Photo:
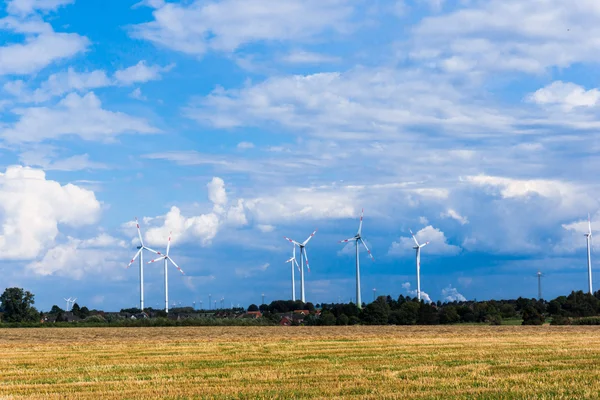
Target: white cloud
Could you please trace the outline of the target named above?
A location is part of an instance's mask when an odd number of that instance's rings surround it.
[[[428,225],[429,223],[428,219],[426,217],[422,216],[419,217],[419,222],[424,225]]]
[[[143,95],[141,89],[138,87],[131,92],[129,96],[132,98],[143,101],[147,101],[147,97]]]
[[[449,218],[453,219],[457,221],[462,225],[468,224],[469,223],[468,218],[461,215],[456,211],[455,210],[450,208],[445,212],[440,213],[441,218]]]
[[[97,237],[83,240],[69,237],[66,243],[58,245],[48,250],[42,258],[27,265],[28,270],[38,275],[47,276],[51,275],[68,277],[76,280],[80,280],[91,275],[97,275],[102,274],[104,278],[114,279],[120,276],[119,271],[123,272],[126,265],[127,255],[125,250],[127,246],[125,242],[105,234],[101,234]]]
[[[117,85],[128,85],[162,79],[162,73],[170,70],[174,65],[163,67],[155,65],[148,66],[145,61],[140,61],[138,64],[115,72],[112,78],[103,70],[96,70],[89,72],[77,72],[70,66],[66,72],[52,73],[46,81],[42,82],[39,88],[32,91],[27,88],[25,82],[21,80],[10,81],[4,84],[4,91],[14,96],[21,102],[29,102],[40,103],[73,91],[84,93],[90,90]],[[142,100],[146,100],[139,87],[132,92],[131,97]]]
[[[483,136],[511,128],[515,121],[509,114],[473,103],[472,88],[461,88],[449,83],[447,78],[433,73],[427,76],[421,71],[413,70],[373,69],[360,67],[343,73],[319,73],[303,76],[276,76],[259,83],[246,85],[240,89],[226,90],[220,86],[207,96],[195,99],[186,110],[187,116],[201,123],[221,128],[233,128],[247,126],[269,126],[275,123],[290,130],[333,139],[356,140],[360,139],[373,141],[374,135],[378,140],[415,141],[415,134],[408,134],[413,126],[438,126],[440,130],[462,136],[474,135]],[[419,139],[424,135],[419,130]]]
[[[412,290],[411,288],[411,284],[408,282],[406,282],[401,285],[403,289],[407,292],[407,294],[413,297],[417,297],[417,291],[416,289]],[[424,302],[428,302],[429,304],[431,301],[430,296],[425,292],[421,290],[421,298]]]
[[[225,185],[224,180],[218,177],[214,177],[207,185],[208,191],[208,196],[209,200],[215,204],[215,206],[225,206],[227,203],[227,195],[225,189]]]
[[[154,225],[145,231],[144,239],[149,245],[156,246],[166,245],[169,232],[172,232],[172,244],[189,243],[199,239],[201,246],[208,246],[216,236],[219,231],[226,225],[234,227],[242,226],[247,224],[243,199],[238,199],[235,205],[229,206],[224,181],[220,178],[214,177],[207,185],[209,199],[214,204],[211,212],[189,217],[183,216],[179,207],[173,206],[166,215],[150,218],[144,218],[144,223]],[[131,222],[123,225],[124,229],[131,226]]]
[[[274,231],[275,229],[276,228],[272,225],[268,225],[258,224],[257,227],[260,231],[264,233],[268,233]]]
[[[59,225],[75,227],[96,223],[100,215],[101,204],[96,198],[93,192],[71,184],[62,185],[55,181],[47,180],[44,171],[16,166],[7,167],[5,174],[0,173],[0,221],[2,227],[0,231],[0,259],[32,259],[36,257],[47,247],[52,245],[59,234]]]
[[[589,107],[596,106],[600,99],[600,90],[596,89],[591,89],[586,91],[583,87],[573,83],[567,83],[560,81],[556,81],[545,87],[540,89],[527,97],[527,100],[542,105],[555,105],[561,107],[564,111],[569,111],[577,107]]]
[[[8,93],[18,98],[19,102],[33,102],[37,103],[44,102],[56,96],[60,96],[71,91],[77,91],[81,92],[110,85],[110,81],[105,72],[101,70],[97,70],[90,72],[78,73],[72,68],[68,68],[67,72],[53,74],[34,91],[30,92],[23,81],[19,80],[7,82],[4,86],[4,90]]]
[[[323,54],[316,53],[299,50],[296,50],[284,56],[282,59],[284,62],[294,64],[314,64],[333,63],[341,61],[339,58]]]
[[[29,36],[23,44],[10,44],[0,47],[0,75],[28,75],[39,71],[51,64],[57,61],[73,57],[73,56],[86,50],[89,44],[88,38],[75,34],[49,32],[45,32],[36,36]]]
[[[88,154],[76,155],[59,159],[58,152],[58,148],[51,146],[37,145],[19,154],[19,159],[22,164],[31,167],[39,167],[45,170],[72,171],[102,169],[108,168],[106,164],[92,161]]]
[[[7,4],[7,12],[10,14],[14,14],[24,16],[34,13],[35,11],[39,11],[44,12],[53,11],[62,6],[73,4],[76,0],[9,0]]]
[[[270,265],[268,262],[257,267],[253,267],[237,268],[235,270],[235,274],[240,277],[247,278],[257,275],[257,274],[262,272],[266,272],[268,268]]]
[[[443,289],[442,292],[443,301],[447,302],[462,301],[466,301],[466,299],[463,295],[459,293],[457,289],[452,287],[450,284],[448,287]]]
[[[13,109],[12,112],[19,116],[18,121],[8,128],[0,131],[0,136],[10,142],[39,142],[49,139],[55,139],[68,135],[77,135],[85,140],[112,141],[118,134],[133,133],[156,133],[160,131],[148,124],[145,120],[127,115],[119,112],[114,112],[103,109],[100,100],[91,92],[82,97],[72,92],[53,107],[37,107]]]
[[[468,176],[464,178],[465,182],[475,185],[489,188],[493,190],[498,189],[501,196],[506,199],[515,198],[524,198],[532,196],[538,196],[555,199],[559,201],[561,207],[572,208],[578,205],[581,206],[589,205],[593,200],[587,195],[581,192],[575,184],[555,180],[533,179],[519,179],[482,175]]]
[[[145,60],[141,60],[137,64],[115,72],[114,77],[119,85],[130,85],[136,83],[141,83],[161,79],[161,74],[170,70],[175,66],[173,64],[163,67],[156,65],[147,65]]]
[[[255,147],[255,145],[254,144],[250,142],[244,142],[246,141],[238,143],[237,148],[243,150],[247,149],[251,149]]]
[[[133,26],[131,30],[132,36],[148,40],[159,45],[192,55],[203,55],[208,49],[231,52],[246,44],[254,42],[272,42],[302,41],[310,39],[329,30],[344,31],[351,28],[347,22],[353,11],[352,7],[342,0],[290,0],[283,2],[274,2],[267,0],[257,0],[250,2],[243,0],[223,0],[219,2],[206,2],[197,0],[187,4],[180,4],[157,1],[144,3],[153,8],[153,21]]]
[[[441,255],[439,254],[450,255],[459,253],[462,249],[458,246],[448,244],[447,239],[442,231],[429,225],[417,232],[415,236],[420,244],[422,244],[429,241],[430,242],[427,246],[422,248],[421,252],[422,256],[427,253]],[[407,254],[413,252],[415,244],[412,237],[401,237],[399,241],[393,242],[389,250],[388,254],[393,255]]]
[[[551,67],[564,68],[579,62],[599,62],[600,58],[597,51],[596,38],[600,32],[600,9],[595,1],[581,1],[574,5],[558,0],[532,1],[525,2],[518,0],[466,1],[448,13],[424,18],[414,29],[410,55],[413,59],[434,67],[440,67],[452,72],[464,73],[471,72],[512,71],[516,70],[531,73],[540,73]]]

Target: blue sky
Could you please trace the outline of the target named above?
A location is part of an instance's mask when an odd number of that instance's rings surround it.
[[[302,241],[316,228],[320,229],[308,248],[312,271],[305,276],[308,302],[347,301],[354,297],[354,252],[336,242],[356,233],[361,207],[365,209],[364,235],[376,259],[373,263],[361,252],[363,300],[371,300],[373,287],[380,294],[413,294],[416,280],[409,228],[431,244],[422,250],[422,288],[433,300],[532,297],[537,295],[536,270],[544,272],[543,294],[548,298],[587,287],[584,235],[588,211],[598,225],[598,170],[600,79],[598,75],[600,5],[594,2],[491,0],[484,1],[414,0],[387,1],[299,0],[144,1],[14,0],[3,3],[0,19],[0,287],[21,286],[35,293],[38,307],[45,310],[71,296],[86,306],[110,310],[138,305],[138,268],[125,269],[138,244],[133,218],[139,217],[147,246],[164,249],[169,231],[173,231],[172,255],[187,275],[169,269],[170,301],[187,305],[225,297],[225,304],[256,304],[264,291],[267,301],[290,297],[289,258],[292,250],[283,235]],[[146,266],[146,305],[163,306],[162,266]]]

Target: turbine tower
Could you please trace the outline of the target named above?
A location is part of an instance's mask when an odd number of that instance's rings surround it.
[[[357,301],[356,303],[359,309],[362,308],[361,294],[360,275],[359,252],[359,243],[360,241],[367,251],[371,259],[374,261],[374,258],[363,240],[361,235],[363,219],[364,209],[361,212],[359,227],[357,233],[354,237],[340,241],[339,243],[346,243],[351,241],[355,241],[356,259],[356,297]]]
[[[306,246],[311,239],[316,234],[317,230],[315,230],[304,242],[300,243],[287,237],[283,237],[287,240],[300,248],[301,258],[300,268],[301,276],[301,300],[304,304],[306,302],[305,297],[304,271],[304,265],[305,263],[307,268],[310,273],[309,261],[307,255]]]
[[[165,312],[169,313],[168,312],[168,263],[169,261],[180,271],[182,275],[185,275],[183,271],[173,260],[169,255],[170,246],[171,242],[171,233],[170,231],[165,255],[163,255],[159,252],[155,252],[162,257],[155,258],[148,263],[153,263],[164,259],[164,275],[165,297]]]
[[[295,280],[295,265],[300,271],[300,268],[297,262],[295,251],[296,245],[293,245],[293,253],[292,257],[288,260],[287,259],[286,263],[291,263],[291,273],[292,293],[292,301],[296,301]]]
[[[373,289],[373,302],[375,302],[376,298],[376,290],[378,289],[374,288]]]
[[[144,307],[144,274],[143,251],[146,250],[151,252],[155,254],[159,254],[158,252],[145,246],[143,240],[139,224],[137,217],[135,218],[138,235],[140,242],[140,246],[137,247],[139,250],[131,260],[127,267],[128,269],[139,256],[139,266],[140,288],[140,309],[143,313]]]
[[[420,275],[420,256],[421,248],[430,243],[428,242],[423,243],[425,244],[419,244],[415,236],[411,230],[409,230],[416,245],[412,248],[416,250],[416,262],[417,284],[417,296],[419,301],[421,300],[421,296]]]
[[[589,293],[593,295],[592,280],[592,275],[591,252],[591,244],[592,236],[591,221],[589,213],[588,216],[588,233],[585,234],[586,238],[587,246],[587,252],[588,274],[588,285]]]
[[[542,298],[542,293],[541,278],[545,276],[545,275],[541,273],[542,272],[538,270],[537,274],[536,272],[536,276],[538,279],[538,300],[541,300]]]

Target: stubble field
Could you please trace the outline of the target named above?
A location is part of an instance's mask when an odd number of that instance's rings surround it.
[[[308,398],[412,399],[421,398],[600,398],[600,329],[594,327],[434,326],[429,327],[226,327],[18,329],[0,329],[0,398],[87,399],[154,398],[244,398],[248,399],[281,398],[289,399]]]

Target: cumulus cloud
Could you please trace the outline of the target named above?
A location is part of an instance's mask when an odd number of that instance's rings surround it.
[[[24,18],[35,9],[50,9],[57,5],[58,1],[34,1],[20,0],[9,3],[8,8],[9,13],[19,14],[15,17],[10,16],[0,19],[0,28],[24,35],[26,40],[21,43],[7,43],[0,47],[0,75],[26,75],[35,73],[58,61],[70,58],[85,51],[90,43],[86,37],[73,33],[58,33],[54,31],[51,25],[42,21],[38,18]]]
[[[77,227],[96,223],[100,217],[101,205],[93,192],[71,184],[62,185],[55,181],[47,180],[44,171],[18,166],[7,167],[5,174],[0,172],[0,259],[32,259],[36,257],[46,248],[52,245],[59,234],[59,226],[63,225],[73,227]]]
[[[463,295],[459,293],[457,289],[452,287],[450,284],[447,288],[442,289],[442,296],[444,301],[449,302],[462,301],[466,301],[466,299]]]
[[[440,255],[451,255],[459,253],[462,249],[458,246],[449,244],[445,235],[442,231],[429,225],[416,233],[415,236],[420,244],[422,244],[429,241],[430,243],[422,249],[422,255],[425,253]],[[407,237],[401,237],[399,241],[393,242],[388,252],[391,255],[400,255],[407,254],[414,251],[413,247],[416,246],[411,236]]]
[[[145,60],[141,60],[137,64],[115,72],[114,77],[118,84],[125,85],[130,85],[136,83],[141,83],[161,79],[162,73],[167,72],[173,68],[174,64],[163,67],[156,65],[148,65]]]
[[[127,244],[122,240],[117,239],[107,234],[103,233],[98,236],[90,239],[79,239],[68,237],[67,242],[50,248],[40,260],[29,263],[26,268],[37,275],[48,276],[52,275],[68,277],[77,280],[82,280],[85,276],[102,274],[104,278],[115,279],[121,275],[117,272],[123,269],[127,256],[126,252]]]
[[[199,56],[210,50],[231,52],[247,43],[276,41],[280,42],[308,40],[327,30],[345,31],[351,27],[346,23],[353,11],[352,7],[345,2],[337,0],[290,0],[283,2],[274,2],[266,0],[257,0],[250,2],[242,0],[226,0],[218,2],[207,2],[196,0],[186,4],[158,1],[147,1],[143,4],[153,8],[153,21],[131,26],[131,35],[177,51]]]
[[[163,73],[169,71],[175,65],[169,65],[164,67],[156,65],[149,65],[143,60],[134,65],[117,71],[110,78],[105,70],[96,70],[89,72],[79,72],[70,66],[66,71],[52,74],[33,91],[29,89],[23,80],[10,81],[4,84],[3,90],[17,99],[20,103],[41,103],[73,91],[81,93],[85,93],[90,90],[118,85],[124,86],[161,79]],[[139,87],[132,92],[131,97],[143,100],[145,99]]]
[[[554,105],[560,107],[566,111],[569,111],[577,107],[591,107],[597,105],[600,100],[600,90],[596,89],[591,89],[586,91],[583,87],[573,83],[567,83],[560,81],[556,81],[545,87],[540,89],[527,97],[527,100],[540,105]]]
[[[145,231],[144,239],[149,245],[156,246],[166,245],[169,232],[172,232],[172,243],[188,243],[199,239],[201,246],[208,246],[216,236],[219,230],[226,226],[242,226],[247,224],[243,199],[238,199],[233,205],[229,205],[224,181],[218,177],[214,177],[207,185],[208,198],[213,204],[213,211],[190,217],[184,216],[179,208],[174,206],[163,216],[144,218],[144,222],[152,226]],[[124,228],[132,227],[132,222],[123,225]]]
[[[443,218],[449,218],[453,219],[457,221],[462,225],[468,224],[468,218],[461,215],[456,211],[453,209],[449,209],[445,212],[443,212],[439,215]]]
[[[406,291],[407,295],[414,297],[417,297],[417,291],[416,289],[412,290],[411,288],[411,284],[408,282],[406,282],[401,285],[404,290]],[[430,296],[425,292],[421,290],[421,299],[426,302],[430,303],[431,301]]]
[[[69,94],[54,107],[37,107],[13,109],[12,112],[18,116],[18,121],[0,132],[0,136],[10,142],[39,142],[50,139],[55,139],[69,135],[76,135],[85,140],[112,141],[118,135],[128,133],[139,133],[143,134],[158,133],[158,129],[151,126],[147,121],[119,112],[110,111],[103,109],[100,100],[91,92],[83,96],[73,93]]]

